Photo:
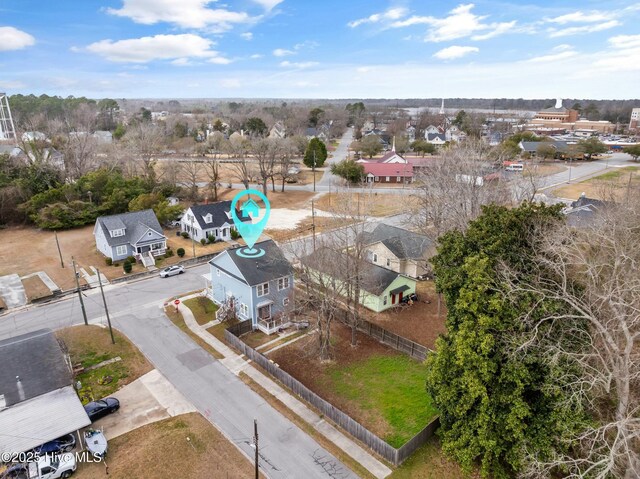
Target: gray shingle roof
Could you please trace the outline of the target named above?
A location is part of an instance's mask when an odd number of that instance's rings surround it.
[[[226,250],[211,260],[210,264],[218,267],[216,259],[222,255],[228,255],[240,271],[243,279],[248,285],[252,286],[289,275],[293,273],[292,267],[288,260],[284,257],[283,253],[273,240],[268,240],[255,244],[254,248],[260,248],[265,250],[265,254],[258,258],[244,258],[237,255],[236,252],[239,248]]]
[[[220,227],[225,223],[233,224],[233,220],[226,215],[230,212],[232,201],[222,201],[214,203],[197,205],[190,206],[190,208],[197,222],[201,229],[208,229]],[[208,223],[204,221],[204,217],[208,214],[212,214],[212,222]],[[251,217],[243,217],[241,213],[237,216],[243,221],[251,221]]]
[[[162,229],[155,214],[151,209],[101,217],[97,218],[96,223],[103,231],[106,239],[109,246],[115,246],[125,244],[135,244],[149,228],[164,237]],[[125,236],[111,237],[109,231],[125,228]]]
[[[349,260],[346,253],[337,251],[324,247],[317,250],[313,253],[301,259],[302,263],[311,269],[318,271],[342,281],[345,281],[353,273],[346,270],[347,261]],[[396,278],[401,275],[398,273],[361,260],[360,269],[360,285],[363,290],[378,296],[383,293]]]
[[[523,141],[521,142],[523,150],[530,153],[537,152],[537,148],[542,144],[548,144],[556,148],[556,151],[563,152],[567,150],[568,146],[568,142],[562,141],[553,140],[551,141],[545,141],[545,143],[538,141]]]
[[[363,241],[365,245],[371,245],[375,243],[381,242],[395,255],[400,259],[420,259],[424,258],[429,249],[433,247],[433,241],[426,236],[400,228],[380,223],[372,232],[363,234]]]
[[[59,344],[51,329],[42,329],[36,331],[0,341],[0,393],[4,398],[7,407],[72,384],[72,377]],[[17,382],[16,376],[20,377],[20,383]]]
[[[428,133],[427,136],[427,141],[431,141],[437,138],[443,141],[446,141],[446,137],[444,134],[438,133]]]

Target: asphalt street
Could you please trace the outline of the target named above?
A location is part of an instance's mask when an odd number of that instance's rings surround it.
[[[255,451],[251,443],[254,419],[258,420],[260,464],[263,471],[269,478],[353,478],[357,476],[310,437],[278,412],[167,319],[162,309],[164,301],[205,286],[201,275],[208,272],[208,264],[186,270],[185,274],[164,279],[155,277],[129,284],[111,285],[104,289],[113,326],[124,333],[145,355],[156,368],[213,424],[251,458]],[[0,340],[45,327],[56,329],[83,323],[78,297],[74,295],[58,302],[34,307],[0,316]],[[90,323],[106,325],[100,290],[91,290],[84,298]]]

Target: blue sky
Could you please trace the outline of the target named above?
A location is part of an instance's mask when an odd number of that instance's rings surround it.
[[[130,97],[198,98],[239,97],[320,98],[507,97],[540,98],[568,97],[605,99],[639,98],[640,52],[640,2],[619,0],[597,1],[477,1],[473,3],[440,1],[244,0],[231,2],[203,0],[0,0],[0,91],[117,98]]]

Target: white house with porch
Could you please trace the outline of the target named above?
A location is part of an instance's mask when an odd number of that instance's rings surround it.
[[[235,228],[231,213],[231,201],[222,201],[218,202],[198,205],[194,205],[187,209],[180,221],[180,227],[182,232],[187,232],[191,238],[197,241],[204,239],[212,238],[216,240],[231,240],[231,231]],[[238,218],[245,222],[251,222],[251,218],[247,216],[241,211],[237,211]]]
[[[107,257],[111,258],[114,262],[123,260],[132,255],[146,267],[155,265],[155,257],[162,255],[166,252],[166,238],[153,210],[149,209],[140,211],[98,217],[94,227],[94,235],[97,249]]]

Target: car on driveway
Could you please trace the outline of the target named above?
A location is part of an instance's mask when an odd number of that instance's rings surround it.
[[[90,420],[93,422],[101,418],[118,410],[120,406],[118,399],[112,397],[108,397],[103,399],[86,404],[84,407]]]
[[[173,265],[175,266],[171,266],[164,269],[159,273],[160,277],[164,278],[184,273],[184,267],[180,265]]]
[[[68,434],[61,437],[43,444],[35,448],[34,447],[34,451],[40,455],[53,455],[61,453],[68,452],[74,449],[76,444],[76,439],[74,434]]]

